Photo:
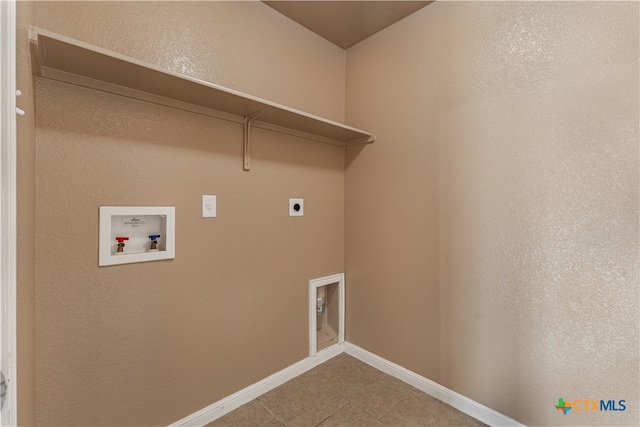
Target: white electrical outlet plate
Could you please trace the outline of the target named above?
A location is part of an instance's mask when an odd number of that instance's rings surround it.
[[[304,214],[304,200],[302,199],[289,199],[289,216],[303,216]]]
[[[202,218],[209,217],[216,217],[217,213],[217,204],[215,195],[202,195]]]

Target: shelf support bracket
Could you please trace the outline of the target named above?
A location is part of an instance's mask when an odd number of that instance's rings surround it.
[[[267,108],[253,113],[249,115],[244,117],[243,147],[243,168],[246,172],[250,170],[251,163],[250,140],[251,126],[252,122],[265,112]]]

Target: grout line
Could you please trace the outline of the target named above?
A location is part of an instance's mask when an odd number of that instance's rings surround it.
[[[259,402],[260,405],[264,408],[272,415],[272,419],[262,424],[263,426],[266,425],[274,419],[278,421],[284,425],[285,427],[288,425],[282,420],[272,411],[270,409],[265,403],[260,400],[260,396],[258,396],[255,400]]]
[[[357,404],[352,402],[352,404],[360,409],[369,415],[373,418],[379,421],[379,418],[377,417],[373,414],[361,406]]]
[[[321,424],[329,418],[336,414],[338,412],[346,406],[351,403],[352,403],[350,400],[345,398],[347,401],[348,402],[341,406],[332,413],[323,419],[318,423],[313,427],[315,427],[319,426]]]
[[[380,421],[380,420],[392,410],[396,407],[402,402],[407,399],[407,398],[411,392],[411,389],[409,389],[409,391],[401,398],[394,404],[386,411],[378,417],[375,418]]]
[[[277,418],[277,417],[259,398],[254,399],[265,409],[275,418]]]

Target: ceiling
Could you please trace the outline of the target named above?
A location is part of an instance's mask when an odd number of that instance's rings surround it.
[[[342,48],[347,49],[383,29],[431,3],[433,1],[334,1],[330,0],[320,1],[262,1],[264,3],[310,30]]]

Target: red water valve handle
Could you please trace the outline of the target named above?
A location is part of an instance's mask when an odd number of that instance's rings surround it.
[[[119,243],[123,243],[125,241],[129,240],[129,237],[116,237],[115,240]]]

